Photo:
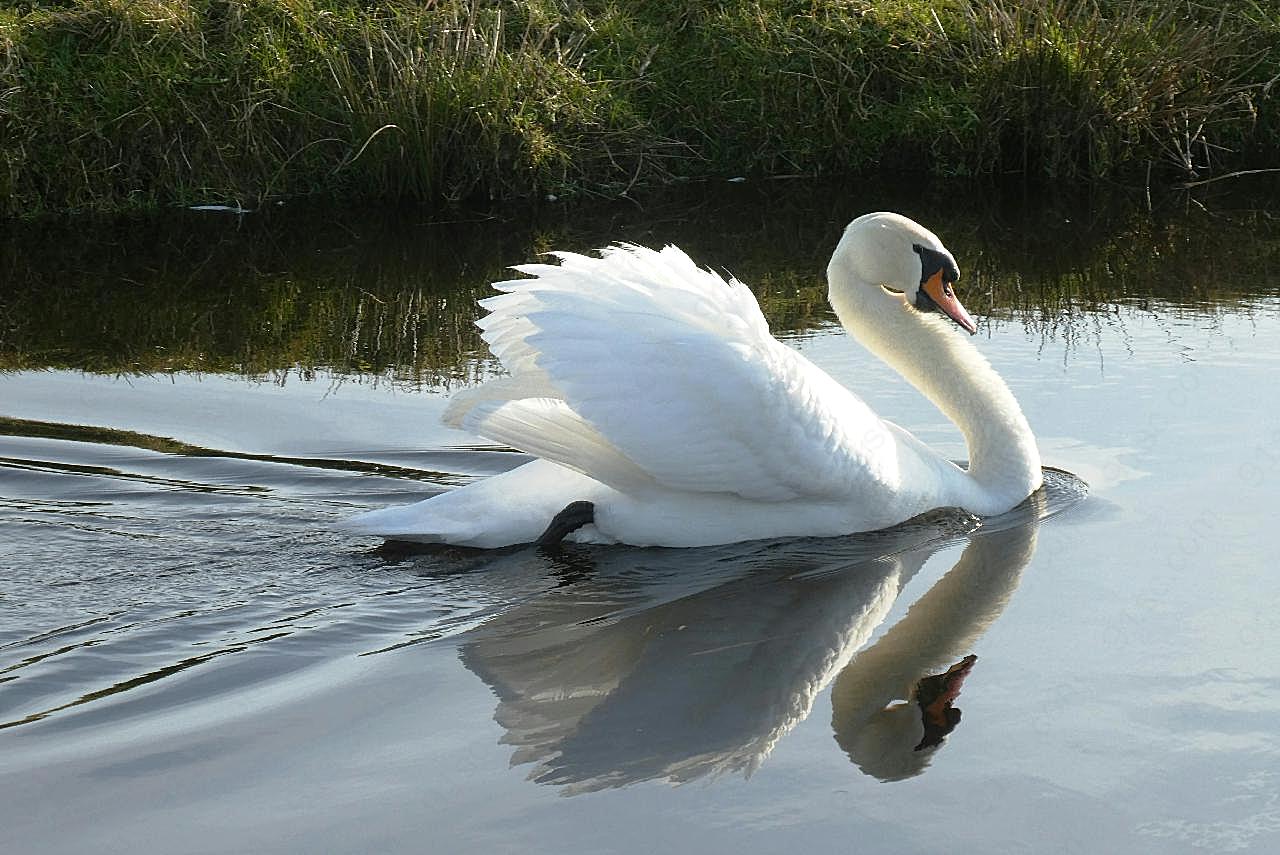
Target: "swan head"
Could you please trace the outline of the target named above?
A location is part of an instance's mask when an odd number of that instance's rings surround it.
[[[837,718],[834,723],[836,740],[862,771],[882,781],[895,781],[917,776],[928,766],[935,752],[961,721],[961,711],[953,706],[966,679],[978,657],[970,653],[941,674],[927,674],[917,681],[910,701],[892,703],[875,711],[853,728]]]
[[[909,305],[922,312],[936,312],[946,315],[971,334],[976,333],[976,324],[955,295],[954,287],[959,278],[959,270],[954,258],[935,234],[909,218],[895,213],[879,212],[864,215],[856,219],[846,228],[828,267],[828,276],[834,304],[838,298],[838,288],[870,286],[900,293]]]

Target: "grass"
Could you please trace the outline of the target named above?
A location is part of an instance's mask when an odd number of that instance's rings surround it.
[[[1280,153],[1276,81],[1280,60],[1280,3],[1253,0],[1216,7],[1193,0],[863,0],[739,0],[690,4],[664,0],[392,0],[375,3],[340,0],[0,0],[0,217],[214,202],[251,205],[304,195],[426,203],[583,192],[613,195],[682,177],[854,173],[887,168],[941,175],[1020,174],[1053,181],[1113,178],[1184,180],[1267,163]]]

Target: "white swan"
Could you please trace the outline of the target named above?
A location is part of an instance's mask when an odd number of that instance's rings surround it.
[[[828,265],[829,299],[844,327],[933,401],[964,433],[970,454],[967,472],[937,454],[902,428],[877,416],[864,402],[800,354],[772,337],[754,297],[745,285],[699,268],[675,246],[656,251],[626,244],[603,250],[599,258],[559,252],[560,265],[532,264],[515,268],[533,278],[495,283],[500,295],[484,300],[483,336],[510,375],[456,395],[445,415],[445,422],[540,457],[509,472],[411,505],[368,512],[349,521],[354,529],[394,539],[485,547],[560,540],[686,547],[786,536],[833,536],[888,527],[936,507],[959,507],[984,517],[1009,510],[1041,486],[1041,465],[1033,434],[1009,388],[974,347],[932,311],[944,313],[972,334],[976,326],[951,290],[959,275],[954,259],[934,234],[901,214],[871,213],[848,225]]]

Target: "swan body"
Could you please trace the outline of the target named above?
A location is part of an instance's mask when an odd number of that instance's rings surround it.
[[[960,507],[982,517],[1010,510],[1040,486],[1042,472],[1034,438],[1013,394],[977,350],[929,308],[942,311],[971,332],[975,327],[950,287],[959,276],[954,260],[935,235],[902,215],[875,212],[848,225],[828,265],[829,299],[844,327],[931,399],[964,432],[971,456],[967,471],[941,457],[902,428],[877,416],[862,400],[799,353],[774,339],[749,288],[698,267],[680,249],[616,245],[594,257],[557,252],[559,263],[515,267],[530,278],[494,283],[500,295],[484,300],[483,337],[510,375],[456,394],[444,416],[446,423],[540,457],[514,470],[410,505],[369,512],[349,521],[350,528],[389,538],[490,548],[535,541],[566,505],[590,502],[592,520],[567,536],[574,541],[686,547],[790,536],[832,536],[884,528],[936,507]]]

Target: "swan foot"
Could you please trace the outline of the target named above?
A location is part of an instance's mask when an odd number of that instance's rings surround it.
[[[548,547],[557,545],[569,534],[587,524],[594,522],[594,504],[589,501],[576,501],[569,504],[554,517],[545,531],[538,538],[535,542],[538,547]]]

